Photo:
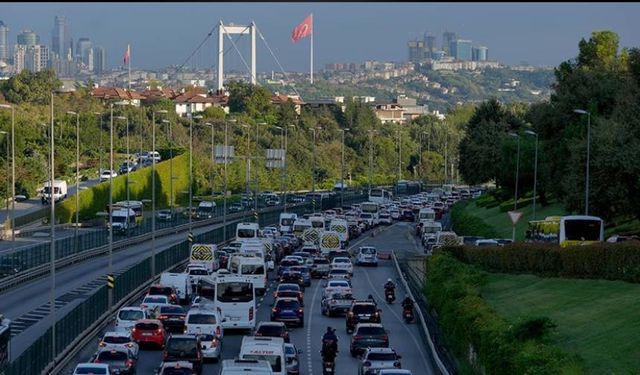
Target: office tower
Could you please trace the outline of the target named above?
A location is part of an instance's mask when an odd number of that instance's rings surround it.
[[[17,35],[17,44],[21,45],[30,46],[36,45],[40,44],[40,40],[38,35],[34,32],[32,30],[26,29],[21,31],[21,33]]]
[[[456,40],[457,36],[455,32],[451,32],[447,31],[443,33],[442,48],[442,50],[446,52],[449,55],[453,56],[453,55],[450,50],[450,48],[451,42]]]
[[[472,60],[472,40],[466,40],[458,39],[450,42],[450,56],[454,57],[456,61],[457,60],[464,61],[468,61]]]
[[[432,53],[436,51],[436,37],[430,33],[425,33],[424,38],[425,54],[425,58],[432,58]]]
[[[39,72],[46,69],[49,64],[49,50],[48,46],[40,45],[30,45],[18,44],[15,46],[14,59],[14,65],[15,73],[18,74],[26,69],[32,72]]]
[[[94,73],[97,74],[102,74],[106,69],[106,58],[105,49],[102,47],[95,47],[93,48],[94,66]]]
[[[79,38],[76,45],[76,60],[79,61],[86,67],[90,65],[94,65],[93,61],[89,61],[90,53],[92,49],[92,43],[89,38]]]
[[[23,70],[25,69],[25,65],[26,53],[27,46],[21,45],[15,45],[15,47],[13,59],[14,70],[16,74],[18,74]]]
[[[424,42],[422,41],[416,40],[414,41],[409,41],[408,43],[409,55],[409,61],[412,62],[419,62],[423,60],[424,58]]]
[[[3,21],[0,20],[0,61],[8,62],[9,57],[10,53],[9,38],[9,28],[5,25]]]
[[[488,59],[488,48],[484,46],[476,46],[478,47],[474,47],[472,51],[473,55],[473,61],[487,61]]]
[[[73,57],[73,45],[71,36],[69,31],[67,19],[65,16],[55,16],[54,21],[54,25],[52,39],[52,52],[58,55],[63,58],[68,57],[70,53]]]

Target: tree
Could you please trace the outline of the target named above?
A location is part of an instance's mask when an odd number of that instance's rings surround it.
[[[20,73],[10,78],[0,89],[8,101],[12,103],[18,104],[26,102],[28,103],[47,104],[50,100],[50,93],[58,89],[62,86],[62,82],[56,77],[55,72],[51,69],[47,69],[39,72],[33,73],[28,70],[24,70]]]

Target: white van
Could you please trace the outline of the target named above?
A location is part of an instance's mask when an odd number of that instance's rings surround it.
[[[262,360],[253,360],[231,359],[222,360],[222,366],[219,375],[273,375],[269,362]]]
[[[287,375],[286,366],[284,340],[279,337],[260,337],[244,336],[242,342],[239,357],[240,359],[249,360],[265,360],[271,365],[271,369],[274,375]]]
[[[293,230],[293,226],[298,217],[296,213],[282,213],[280,214],[279,223],[279,231],[284,234],[285,233],[291,233]]]
[[[294,221],[293,226],[293,234],[299,238],[301,238],[304,232],[308,229],[312,227],[309,219],[299,218],[298,218]]]
[[[160,284],[173,287],[179,299],[181,304],[186,304],[190,300],[191,294],[191,288],[189,280],[189,275],[185,273],[177,273],[165,272],[160,275]]]
[[[213,244],[192,244],[190,251],[190,264],[201,264],[206,267],[210,274],[218,269],[218,265],[215,256],[215,252],[217,249],[217,245]]]
[[[253,256],[247,256],[240,254],[238,254],[231,257],[229,264],[229,271],[233,274],[244,276],[249,278],[253,281],[254,287],[256,290],[256,294],[260,295],[264,295],[266,290],[267,276],[267,268],[265,264],[264,258]]]
[[[320,231],[321,232],[325,230],[325,228],[326,222],[324,217],[322,216],[313,216],[311,217],[310,218],[311,226],[315,229]]]
[[[62,200],[67,198],[67,185],[66,181],[62,180],[53,180],[53,199],[56,203]],[[43,204],[51,203],[51,190],[50,188],[51,184],[50,180],[44,183],[44,186],[41,199]]]
[[[137,227],[136,216],[136,212],[132,209],[114,209],[111,214],[111,219],[113,227],[114,232],[124,233],[131,229]]]
[[[238,223],[236,227],[236,241],[241,242],[254,241],[259,239],[259,223]]]
[[[215,308],[212,302],[204,300],[206,302],[200,302],[198,307],[190,309],[185,318],[185,334],[209,334],[217,336],[221,341],[224,336],[224,329],[222,325],[222,319],[219,312]]]
[[[196,211],[196,218],[199,219],[210,219],[214,217],[215,215],[216,203],[212,201],[203,201],[199,203],[199,204]]]

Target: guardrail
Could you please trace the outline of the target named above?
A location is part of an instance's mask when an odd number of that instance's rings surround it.
[[[440,358],[439,354],[436,348],[432,339],[431,334],[427,326],[426,321],[420,307],[419,306],[413,310],[415,310],[418,316],[422,330],[427,340],[432,356],[434,359],[438,368],[443,375],[449,375],[450,373],[447,367]],[[418,301],[414,296],[404,276],[404,274],[400,267],[396,256],[395,251],[392,251],[391,256],[393,260],[396,270],[399,275],[403,285],[407,293],[413,301]]]

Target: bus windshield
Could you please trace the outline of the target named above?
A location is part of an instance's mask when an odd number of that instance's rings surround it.
[[[285,218],[281,219],[281,225],[286,226],[290,226],[294,223],[295,219],[291,218]]]
[[[240,238],[251,238],[255,237],[255,230],[251,229],[239,229],[237,233],[237,237]]]
[[[253,300],[253,284],[246,282],[229,282],[227,283],[219,283],[217,286],[217,300],[220,302],[249,302]]]

